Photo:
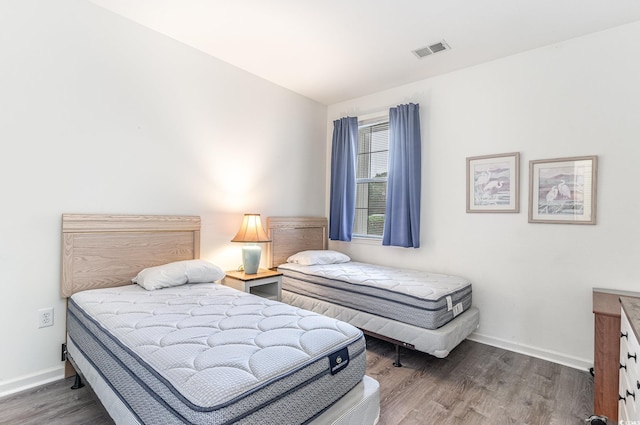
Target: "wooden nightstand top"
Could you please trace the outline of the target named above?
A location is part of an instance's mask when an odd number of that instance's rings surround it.
[[[226,277],[237,279],[243,281],[248,281],[260,279],[270,277],[280,276],[283,274],[277,271],[266,269],[258,269],[258,272],[255,274],[247,274],[243,271],[239,271],[235,270],[231,271],[226,271]]]

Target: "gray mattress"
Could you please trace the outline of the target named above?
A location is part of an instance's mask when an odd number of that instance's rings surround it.
[[[277,269],[283,273],[282,289],[292,293],[321,300],[342,306],[427,329],[439,329],[472,306],[472,287],[469,281],[461,277],[375,265],[351,261],[337,264],[307,266],[290,263],[280,265]]]
[[[264,299],[213,283],[189,285],[147,292],[136,285],[79,292],[69,299],[68,318],[68,337],[142,424],[231,424],[291,424],[308,422],[328,408],[363,379],[365,368],[365,342],[361,331],[343,322],[274,301]]]

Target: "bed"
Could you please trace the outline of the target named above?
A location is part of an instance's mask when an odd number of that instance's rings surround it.
[[[365,375],[365,342],[360,331],[349,324],[289,305],[236,290],[217,283],[225,274],[217,266],[199,259],[200,219],[195,216],[121,216],[64,214],[62,218],[62,268],[61,291],[68,300],[67,323],[67,358],[75,371],[88,382],[114,421],[119,424],[263,424],[302,423],[319,424],[376,423],[379,415],[379,389],[376,381]],[[131,285],[132,277],[139,284]]]
[[[268,217],[267,222],[268,233],[272,242],[267,251],[269,263],[283,273],[282,284],[282,298],[283,302],[345,321],[361,329],[367,334],[394,343],[396,347],[395,366],[400,366],[400,347],[421,351],[443,359],[461,342],[477,329],[479,322],[479,311],[471,303],[471,283],[460,277],[374,265],[335,258],[340,254],[327,250],[327,219],[322,217]],[[322,252],[332,253],[331,259],[323,258]],[[309,255],[313,255],[315,260],[309,261]],[[288,263],[291,258],[299,263]]]

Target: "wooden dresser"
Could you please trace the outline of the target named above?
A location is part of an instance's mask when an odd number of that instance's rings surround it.
[[[640,298],[640,293],[593,288],[593,312],[595,316],[594,353],[594,414],[608,417],[612,421],[618,421],[618,403],[620,356],[620,339],[621,313],[620,296]]]

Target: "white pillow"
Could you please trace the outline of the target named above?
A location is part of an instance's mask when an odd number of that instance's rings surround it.
[[[334,264],[348,262],[350,261],[350,257],[342,253],[330,250],[309,250],[300,252],[291,256],[287,260],[288,263],[296,263],[302,265],[317,265]]]
[[[225,275],[224,271],[218,266],[206,260],[185,260],[143,269],[132,281],[147,290],[151,290],[182,285],[188,283],[200,283],[216,281],[222,279]]]

